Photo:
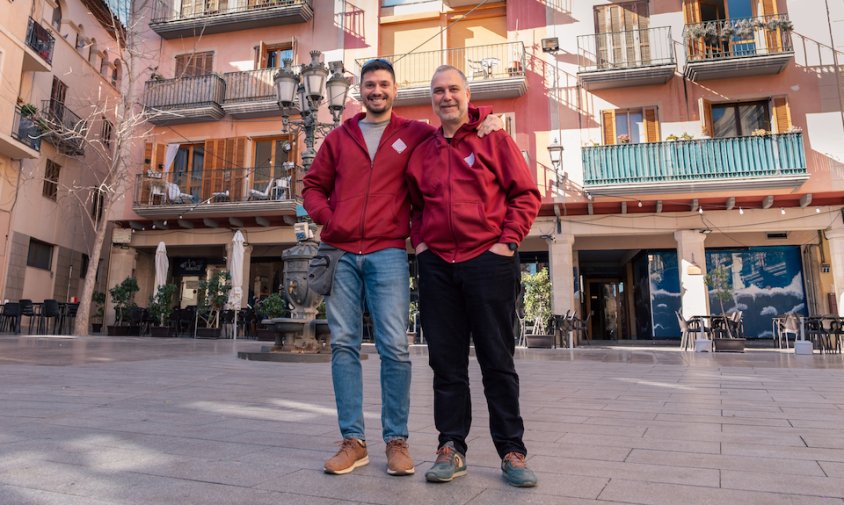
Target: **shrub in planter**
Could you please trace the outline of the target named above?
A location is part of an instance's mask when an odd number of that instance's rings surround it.
[[[115,326],[122,326],[131,308],[135,307],[134,296],[139,289],[136,279],[133,277],[128,277],[119,284],[110,289],[109,292],[115,311],[116,317]]]
[[[220,326],[220,314],[224,307],[228,299],[228,294],[231,289],[230,280],[231,277],[229,271],[217,271],[208,278],[200,281],[198,293],[199,295],[199,322],[204,323],[205,327],[210,329],[219,330]],[[202,332],[197,331],[197,336],[201,333],[205,336],[216,336],[220,331]]]
[[[172,314],[173,310],[173,300],[177,290],[177,286],[173,284],[166,284],[158,287],[156,293],[149,298],[148,310],[151,317],[158,327],[164,327]],[[155,333],[160,335],[160,331]]]
[[[93,332],[100,332],[102,328],[104,315],[104,304],[106,300],[105,292],[97,291],[92,292],[92,302],[91,323]]]

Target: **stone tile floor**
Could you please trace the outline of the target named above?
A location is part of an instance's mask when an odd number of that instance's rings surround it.
[[[366,418],[371,464],[343,477],[322,474],[322,461],[333,453],[338,437],[328,364],[248,362],[234,358],[236,350],[255,351],[263,344],[251,341],[87,337],[83,338],[0,336],[0,505],[211,504],[498,504],[502,503],[567,504],[844,505],[844,357],[837,355],[796,356],[785,351],[752,349],[743,354],[693,354],[665,346],[517,351],[530,465],[538,472],[540,484],[536,489],[513,489],[503,482],[488,431],[479,370],[474,359],[471,366],[475,408],[468,460],[470,474],[449,484],[426,484],[423,475],[433,460],[436,440],[432,419],[431,374],[427,366],[424,347],[414,346],[410,444],[419,472],[411,477],[389,477],[385,472],[384,443],[380,440],[378,358],[364,361]]]

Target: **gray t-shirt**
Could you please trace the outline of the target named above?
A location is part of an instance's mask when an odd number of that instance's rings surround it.
[[[359,126],[365,140],[371,161],[373,161],[379,144],[385,130],[390,121],[389,119],[385,121],[374,123],[366,122],[363,120],[359,120]]]

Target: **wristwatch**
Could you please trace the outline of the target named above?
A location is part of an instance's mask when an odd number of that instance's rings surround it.
[[[516,243],[507,243],[507,246],[509,250],[514,252],[518,250],[518,244]]]

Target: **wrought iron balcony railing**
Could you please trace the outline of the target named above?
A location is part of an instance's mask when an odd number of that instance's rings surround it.
[[[615,186],[642,186],[643,190],[660,193],[662,185],[674,185],[681,188],[691,183],[716,182],[722,186],[738,180],[748,181],[755,180],[766,186],[778,186],[777,182],[770,179],[781,179],[784,186],[807,177],[806,164],[802,133],[785,133],[758,136],[722,138],[584,147],[582,153],[585,188],[600,186],[604,188]]]
[[[174,79],[163,79],[146,81],[144,91],[144,106],[150,114],[148,121],[154,124],[174,124],[204,121],[211,121],[221,119],[225,114],[222,106],[226,91],[226,84],[222,77],[215,74],[211,74],[195,77],[186,77]]]
[[[525,75],[525,54],[524,45],[521,41],[489,45],[447,49],[443,50],[379,56],[393,63],[397,82],[400,88],[419,87],[428,87],[435,69],[444,64],[452,65],[464,72],[469,82],[511,78]],[[359,70],[370,58],[356,60]]]
[[[16,106],[12,129],[11,136],[26,145],[37,151],[40,151],[41,140],[44,133],[42,128],[39,125],[39,121],[36,115],[37,113],[30,104],[24,109],[20,106]]]
[[[295,23],[306,22],[313,18],[312,0],[194,0],[189,2],[172,0],[155,0],[150,27],[163,38],[168,39],[183,37],[190,37],[236,30]]]
[[[630,69],[666,65],[675,65],[675,59],[670,27],[658,27],[646,29],[607,33],[601,33],[578,36],[579,72],[587,72]]]
[[[242,202],[258,203],[287,201],[296,197],[298,191],[293,170],[283,166],[263,166],[257,167],[213,169],[195,169],[190,173],[181,171],[153,172],[137,175],[134,196],[134,208],[153,208],[165,206],[187,206],[194,207],[200,205],[204,208]]]
[[[689,61],[714,60],[783,54],[793,52],[793,47],[791,34],[793,26],[786,13],[752,18],[740,18],[721,20],[686,25],[683,32]]]
[[[43,100],[41,109],[39,113],[40,125],[45,130],[44,139],[56,146],[61,153],[72,155],[84,155],[84,145],[88,130],[88,122],[69,109],[61,102],[54,100]]]
[[[225,102],[245,102],[271,100],[277,100],[276,91],[274,85],[274,74],[279,70],[273,68],[248,71],[224,73],[223,78],[226,84],[225,91]]]
[[[50,32],[30,17],[29,19],[26,40],[26,44],[32,49],[45,61],[49,64],[51,64],[53,54],[54,42],[54,38]]]

